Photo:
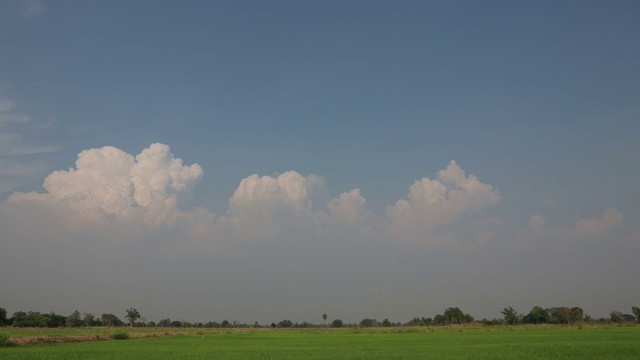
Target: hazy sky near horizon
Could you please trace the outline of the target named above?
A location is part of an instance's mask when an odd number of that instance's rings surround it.
[[[633,1],[87,1],[8,0],[0,3],[0,274],[0,306],[8,310],[111,313],[124,317],[124,310],[135,306],[147,320],[275,322],[285,319],[321,323],[323,313],[350,323],[369,318],[405,322],[416,316],[431,317],[454,305],[478,318],[496,318],[507,305],[526,313],[533,306],[578,306],[597,317],[639,306],[640,242],[640,5]]]

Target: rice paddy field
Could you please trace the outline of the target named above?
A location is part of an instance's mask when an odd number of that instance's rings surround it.
[[[127,340],[113,340],[61,343],[49,343],[8,347],[0,347],[0,359],[228,359],[588,359],[640,359],[640,326],[588,326],[572,327],[548,326],[480,327],[415,328],[379,328],[305,329],[239,329],[235,330],[213,329],[121,329],[104,328],[44,329],[0,328],[0,332],[10,334],[13,340],[39,339],[81,336],[108,336],[116,332],[128,332],[132,338]],[[134,338],[143,335],[155,337]]]

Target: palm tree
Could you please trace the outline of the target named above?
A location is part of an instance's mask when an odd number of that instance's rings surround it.
[[[325,312],[322,316],[324,323],[323,321],[323,326],[326,327],[327,314]]]

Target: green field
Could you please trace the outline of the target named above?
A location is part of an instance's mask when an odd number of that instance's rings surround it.
[[[38,345],[0,348],[0,359],[232,359],[640,359],[640,326],[570,327],[547,327],[392,328],[362,329],[353,328],[337,329],[230,330],[185,329],[182,333],[171,336],[138,339]],[[10,333],[13,337],[26,336],[82,335],[83,331],[92,334],[114,329],[52,329],[45,335],[43,329],[28,329],[2,328],[0,332]]]

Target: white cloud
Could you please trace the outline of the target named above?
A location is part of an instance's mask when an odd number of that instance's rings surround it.
[[[527,225],[517,235],[514,244],[517,247],[523,246],[531,248],[537,245],[553,246],[559,248],[566,248],[578,243],[586,243],[584,242],[596,243],[600,240],[611,238],[611,231],[617,228],[622,224],[624,217],[616,208],[607,208],[601,217],[578,220],[574,227],[547,227],[545,218],[540,215],[536,214],[530,216]]]
[[[460,215],[475,213],[485,208],[495,206],[500,200],[499,192],[490,185],[480,182],[475,175],[466,176],[465,172],[452,160],[447,168],[439,171],[435,180],[424,178],[415,182],[409,189],[408,200],[401,199],[392,207],[388,208],[388,213],[394,226],[429,227],[453,223]]]
[[[540,215],[536,214],[529,216],[528,224],[528,228],[533,231],[537,231],[542,229],[546,221],[545,218]]]
[[[282,238],[284,233],[301,232],[312,234],[317,230],[317,221],[316,216],[312,210],[312,203],[309,197],[311,190],[317,186],[322,186],[321,179],[313,175],[304,176],[295,171],[288,171],[277,176],[261,176],[254,174],[241,180],[238,187],[229,201],[228,216],[218,219],[218,223],[228,227],[234,239],[255,241]]]
[[[353,227],[358,228],[364,224],[370,214],[365,210],[365,198],[360,193],[360,189],[354,189],[352,190],[341,194],[339,198],[333,199],[327,204],[330,216],[329,221],[334,224],[341,224]]]
[[[215,252],[224,247],[238,249],[248,243],[266,243],[270,241],[311,242],[320,239],[348,239],[378,243],[393,239],[400,242],[417,240],[423,244],[436,244],[460,247],[457,235],[449,229],[436,229],[438,225],[449,225],[459,220],[461,214],[472,214],[497,203],[500,197],[497,191],[472,175],[468,175],[454,162],[438,173],[436,180],[425,178],[416,182],[409,190],[409,200],[401,200],[387,212],[388,217],[375,215],[366,209],[366,200],[357,188],[343,193],[323,206],[315,207],[310,198],[317,189],[324,191],[323,179],[314,175],[303,175],[293,170],[274,176],[251,175],[241,180],[230,199],[226,214],[217,216],[205,209],[180,209],[180,199],[191,192],[203,176],[203,170],[198,164],[186,165],[172,154],[168,145],[153,144],[135,156],[111,146],[86,150],[79,153],[74,167],[67,170],[54,171],[45,178],[43,185],[45,192],[17,193],[10,195],[4,206],[29,212],[29,207],[41,214],[51,213],[51,219],[59,228],[68,230],[122,234],[121,238],[150,238],[153,231],[161,231],[174,234],[174,246],[184,252],[190,248]],[[472,224],[470,228],[476,235],[467,237],[485,245],[496,237],[494,226]]]
[[[597,218],[583,219],[578,221],[575,227],[575,229],[580,235],[594,237],[599,237],[604,235],[609,231],[621,225],[624,218],[622,214],[616,208],[607,208],[601,217]]]
[[[254,174],[242,180],[229,202],[229,214],[235,216],[250,213],[260,212],[266,215],[280,208],[287,208],[293,211],[294,214],[301,214],[311,209],[311,202],[308,197],[309,193],[309,186],[305,177],[294,171],[288,171],[275,178],[270,176],[260,176]]]
[[[12,203],[30,203],[46,205],[58,205],[72,211],[81,217],[102,217],[115,216],[121,220],[136,220],[155,225],[176,215],[178,196],[190,192],[204,174],[199,164],[184,166],[181,160],[172,155],[168,146],[154,143],[135,158],[121,150],[110,146],[82,151],[78,156],[75,168],[52,172],[45,180],[43,185],[47,193],[14,193],[8,200]]]

